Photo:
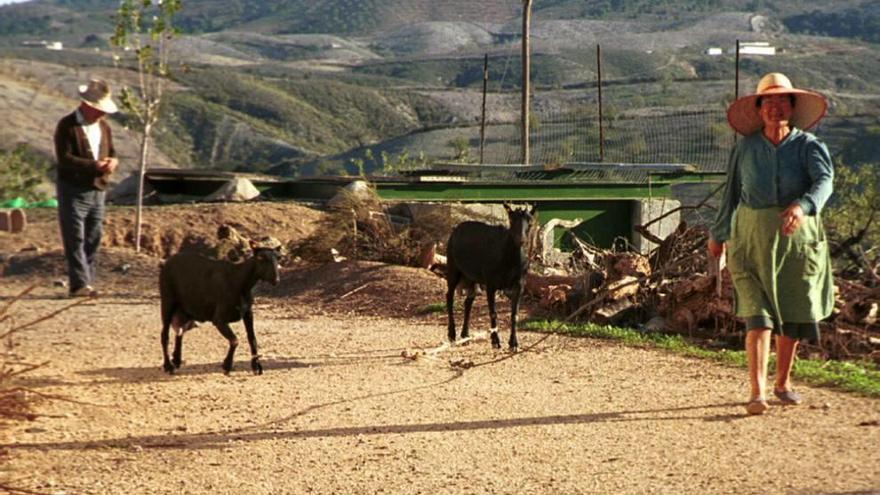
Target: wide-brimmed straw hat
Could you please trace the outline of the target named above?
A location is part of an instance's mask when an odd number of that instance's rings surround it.
[[[88,105],[107,114],[117,113],[118,107],[112,99],[109,85],[105,81],[97,79],[91,79],[87,85],[80,85],[78,89],[79,95],[82,101]]]
[[[756,93],[739,98],[730,105],[727,115],[730,126],[739,133],[745,135],[750,135],[760,130],[764,124],[757,105],[758,97],[784,94],[795,95],[795,101],[790,122],[793,126],[803,130],[809,129],[815,125],[825,116],[828,104],[826,98],[820,94],[810,91],[794,88],[788,77],[780,73],[770,73],[761,78],[757,86]]]

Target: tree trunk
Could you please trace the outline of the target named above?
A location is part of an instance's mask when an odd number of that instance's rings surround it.
[[[135,250],[138,254],[140,251],[142,227],[142,213],[144,190],[145,173],[148,156],[148,145],[152,128],[152,124],[147,123],[144,128],[141,145],[140,162],[139,166],[138,179],[137,200],[135,226]]]

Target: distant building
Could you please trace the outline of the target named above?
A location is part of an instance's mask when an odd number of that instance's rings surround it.
[[[719,56],[723,54],[723,52],[722,48],[718,47],[710,47],[706,49],[705,54],[712,56]]]
[[[51,42],[44,40],[37,41],[30,40],[24,41],[22,43],[23,46],[37,47],[43,47],[50,50],[57,50],[55,51],[63,50],[63,43],[59,41],[53,41]]]
[[[776,47],[770,46],[769,42],[759,41],[753,42],[741,42],[739,46],[739,52],[743,55],[749,55],[772,56],[776,54]],[[729,51],[730,54],[735,54],[736,52],[735,48]]]

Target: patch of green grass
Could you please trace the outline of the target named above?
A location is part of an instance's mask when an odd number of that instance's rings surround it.
[[[444,312],[446,310],[446,306],[445,302],[437,302],[435,303],[431,303],[419,309],[418,314],[431,314]]]
[[[525,329],[618,341],[627,345],[652,347],[664,349],[680,355],[712,360],[726,365],[744,368],[747,366],[745,351],[716,350],[703,348],[689,342],[681,336],[656,333],[644,334],[631,329],[591,324],[568,324],[552,321],[531,321],[524,324]],[[799,380],[812,385],[833,387],[871,397],[880,397],[880,368],[869,362],[825,361],[798,359],[795,364],[792,375]],[[771,358],[770,369],[776,366]]]
[[[418,310],[418,314],[428,314],[445,313],[446,309],[446,302],[436,302],[435,303],[431,303],[424,306]],[[463,304],[460,297],[454,301],[454,310],[458,312],[463,311]]]

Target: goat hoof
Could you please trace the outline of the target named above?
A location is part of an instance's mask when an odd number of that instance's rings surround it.
[[[258,361],[254,360],[251,364],[252,370],[255,375],[262,375],[263,373],[263,369],[261,363]]]
[[[170,362],[166,362],[163,366],[164,371],[169,374],[174,374],[176,369],[174,365]]]
[[[493,348],[496,349],[500,349],[501,345],[500,340],[497,334],[498,333],[492,333],[491,338],[491,343]]]
[[[182,361],[177,359],[172,361],[172,365],[174,369],[178,369],[181,367]]]

